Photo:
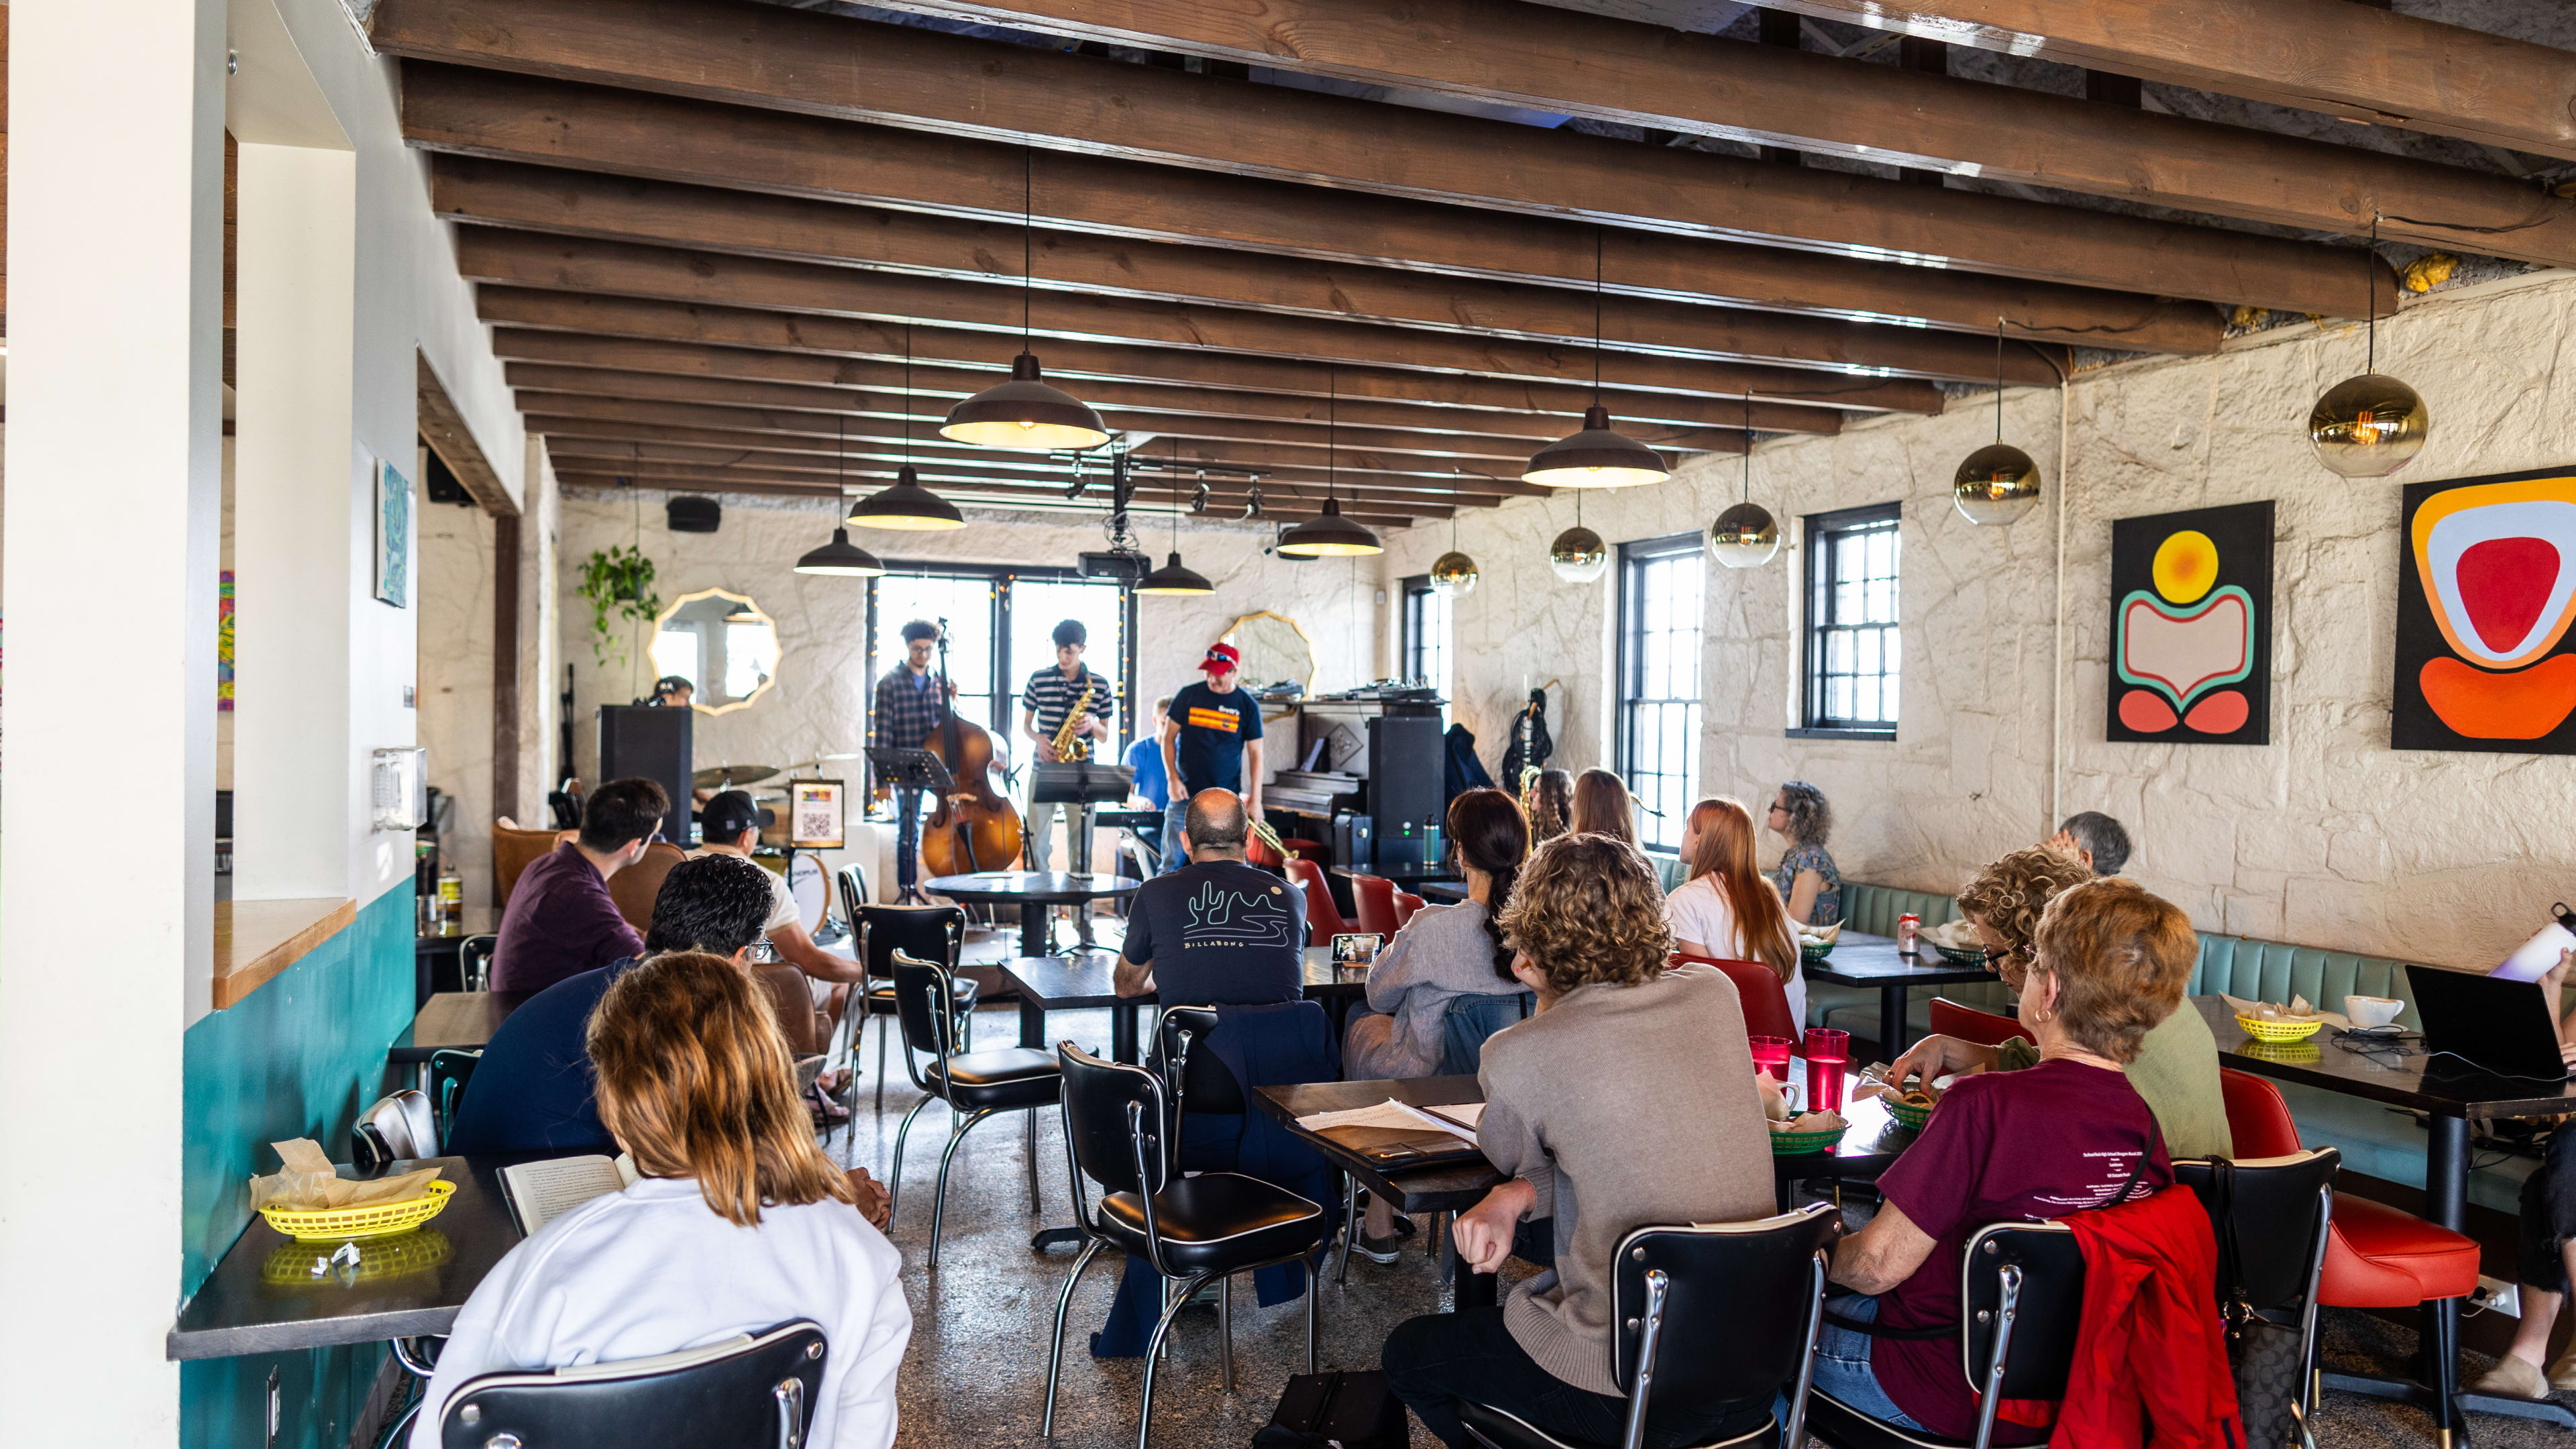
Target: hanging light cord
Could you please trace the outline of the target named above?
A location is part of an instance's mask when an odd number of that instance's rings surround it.
[[[907,466],[911,463],[910,409],[913,398],[912,375],[912,325],[907,323],[905,335],[904,370],[904,461]]]
[[[2365,281],[2368,298],[2368,310],[2366,324],[2366,375],[2375,371],[2376,274],[2377,240],[2381,215],[2375,206],[2368,245],[2365,255]]]
[[[1753,440],[1750,418],[1750,392],[1748,387],[1744,393],[1743,407],[1744,423],[1744,470],[1743,501],[1749,504],[1749,492],[1750,462]]]
[[[1336,498],[1337,452],[1337,365],[1328,365],[1328,502]]]
[[[1602,257],[1603,239],[1601,225],[1595,224],[1595,329],[1592,361],[1593,365],[1592,405],[1599,406],[1601,391],[1601,361],[1603,328],[1602,289]]]
[[[1030,321],[1030,296],[1033,286],[1033,146],[1024,144],[1024,218],[1023,327],[1023,353],[1029,351]]]
[[[1997,413],[1995,443],[2002,444],[2004,375],[2003,360],[2004,338],[2004,318],[1999,315],[1996,333],[1997,385]]]

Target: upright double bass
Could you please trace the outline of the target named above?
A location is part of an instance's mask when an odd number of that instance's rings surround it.
[[[921,861],[931,876],[946,876],[1008,869],[1018,861],[1024,844],[1024,826],[1017,810],[993,783],[997,747],[990,732],[958,716],[948,675],[946,633],[944,619],[939,646],[942,720],[923,747],[940,759],[955,782],[928,820],[920,846]]]

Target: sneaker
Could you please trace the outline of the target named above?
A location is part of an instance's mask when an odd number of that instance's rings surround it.
[[[1357,1255],[1382,1265],[1391,1264],[1397,1261],[1402,1240],[1401,1232],[1382,1238],[1363,1230],[1354,1239],[1353,1250]]]
[[[1417,1226],[1409,1216],[1399,1213],[1393,1217],[1393,1237],[1399,1241],[1414,1237],[1418,1231]]]
[[[2495,1367],[2469,1385],[2470,1392],[2498,1397],[2537,1401],[2548,1398],[2550,1385],[2541,1368],[2522,1359],[2508,1355],[2497,1360]]]

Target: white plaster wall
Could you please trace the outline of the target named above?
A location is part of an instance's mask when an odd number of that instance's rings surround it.
[[[2345,481],[2316,466],[2304,440],[2304,415],[2317,392],[2363,366],[2359,327],[2291,328],[2232,343],[2217,356],[2124,364],[2079,375],[2060,395],[2020,390],[2006,396],[2005,435],[2038,459],[2051,488],[2046,506],[2010,531],[1968,527],[1946,497],[1955,462],[1994,435],[1992,399],[1967,399],[1942,418],[1876,418],[1830,438],[1778,438],[1754,454],[1752,496],[1793,526],[1779,557],[1761,570],[1708,577],[1700,790],[1755,799],[1791,775],[1815,780],[1836,803],[1835,853],[1847,877],[1948,892],[1994,855],[2042,837],[2064,813],[2103,808],[2129,823],[2140,844],[2129,873],[2187,907],[2200,927],[2463,966],[2490,965],[2576,883],[2576,849],[2562,823],[2576,807],[2576,761],[2548,756],[2393,752],[2387,742],[2399,498],[2402,483],[2575,463],[2576,443],[2551,385],[2570,340],[2576,278],[2549,272],[2424,298],[2379,328],[2380,365],[2421,390],[2435,417],[2432,443],[2396,480]],[[2115,745],[2104,740],[2109,525],[2111,519],[2268,498],[2278,501],[2271,746]],[[1480,588],[1457,605],[1456,709],[1493,763],[1524,685],[1560,676],[1568,690],[1550,703],[1563,765],[1604,764],[1612,586],[1566,587],[1546,567],[1546,543],[1574,517],[1563,497],[1463,513],[1456,540],[1482,567]],[[1798,668],[1797,517],[1894,499],[1903,502],[1903,716],[1896,742],[1789,740]],[[1613,544],[1704,526],[1738,494],[1740,459],[1693,462],[1664,486],[1587,497],[1583,519]],[[1390,587],[1452,545],[1446,524],[1397,534],[1379,566]]]
[[[425,485],[416,484],[420,635],[436,644],[421,651],[418,697],[421,742],[428,750],[428,783],[456,798],[449,831],[440,839],[443,863],[460,871],[466,906],[493,905],[490,839],[493,767],[494,520],[479,507],[429,503]]]

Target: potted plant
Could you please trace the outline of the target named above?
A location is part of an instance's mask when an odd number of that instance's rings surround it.
[[[591,604],[593,645],[596,662],[606,668],[612,650],[621,664],[626,657],[626,639],[616,622],[642,623],[657,618],[662,604],[652,589],[656,573],[654,564],[632,545],[593,551],[582,567],[579,593]]]

